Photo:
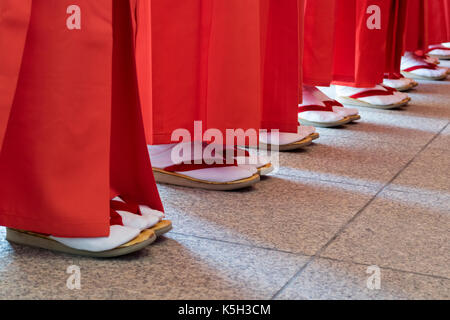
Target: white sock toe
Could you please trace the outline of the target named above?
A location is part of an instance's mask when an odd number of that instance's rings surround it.
[[[332,123],[340,121],[344,119],[344,118],[345,117],[338,113],[329,111],[307,111],[299,113],[299,119],[301,119],[313,122],[324,123]]]
[[[250,171],[256,170],[256,172],[258,172],[258,168],[260,168],[255,164],[240,164],[239,167],[243,168]]]
[[[405,97],[409,97],[405,94],[397,91],[394,94],[373,96],[358,98],[358,100],[374,105],[380,105],[385,106],[399,103],[405,99]],[[356,94],[371,90],[376,90],[387,91],[384,87],[378,85],[372,88],[358,88],[343,86],[336,86],[336,91],[338,96],[350,97]]]
[[[405,78],[401,78],[399,79],[385,79],[383,80],[383,84],[392,88],[399,89],[399,88],[403,88],[409,86],[410,86],[414,83],[413,79]]]
[[[298,133],[302,140],[303,139],[307,137],[308,137],[316,132],[316,128],[313,126],[300,125],[298,128]]]
[[[345,118],[345,117],[354,116],[359,114],[359,110],[355,108],[333,106],[333,111],[338,114]]]
[[[206,181],[221,183],[231,182],[249,178],[258,172],[255,166],[231,166],[229,167],[217,167],[181,172],[179,173],[195,179]]]
[[[147,229],[154,227],[157,224],[163,219],[161,218],[160,217],[160,216],[154,213],[152,214],[146,214],[142,213],[142,216],[146,218],[148,222],[146,227],[144,228]]]
[[[144,229],[147,229],[152,227],[159,222],[164,218],[164,213],[150,208],[150,207],[143,205],[139,205],[139,208],[142,215],[142,217],[138,215],[134,214],[131,218],[138,219],[142,219],[142,218],[146,219],[146,225]],[[115,197],[113,200],[125,203],[125,201],[119,197]],[[124,226],[128,224],[123,220]],[[124,211],[117,211],[119,214]],[[124,218],[122,214],[121,213],[122,219]],[[154,221],[156,217],[157,221]],[[134,217],[136,216],[140,218],[138,218]],[[130,212],[126,212],[124,213],[128,213]],[[132,225],[127,225],[130,226]]]
[[[439,58],[430,56],[426,56],[424,60],[425,62],[438,65],[439,63],[440,65],[440,61]]]
[[[401,61],[401,70],[407,70],[410,68],[420,66],[424,66],[424,67],[428,66],[427,62],[423,58],[418,56],[411,52],[406,52]],[[407,72],[420,76],[433,78],[438,77],[442,77],[447,74],[447,70],[445,68],[437,67],[434,69],[420,68]]]
[[[256,167],[259,168],[267,165],[271,163],[271,161],[269,157],[267,157],[259,155],[257,158],[257,162],[255,164]]]
[[[140,233],[140,229],[116,225],[112,225],[114,226],[110,226],[110,234],[108,237],[90,238],[69,238],[49,237],[52,239],[65,245],[66,246],[74,249],[92,252],[99,252],[111,250],[117,248],[126,243],[136,238]]]
[[[132,213],[125,211],[115,211],[122,217],[122,221],[124,226],[138,229],[141,231],[150,228],[159,222],[159,218],[157,216],[143,215],[142,216],[137,214]]]
[[[390,105],[400,103],[403,99],[400,97],[396,95],[390,95],[386,96],[375,96],[369,97],[359,98],[359,100],[369,103],[373,105]]]
[[[238,161],[240,167],[245,167],[249,166],[249,168],[260,168],[265,166],[271,163],[270,157],[266,157],[261,155],[253,155],[255,156],[245,157],[239,157],[235,159]],[[254,169],[250,169],[248,170],[252,170]],[[252,161],[252,163],[249,162]]]
[[[299,126],[297,133],[279,132],[278,135],[274,133],[269,133],[266,135],[260,135],[260,141],[266,144],[277,145],[281,146],[290,144],[298,142],[303,140],[311,134],[315,132],[315,128],[309,126]],[[312,129],[310,128],[314,128],[314,130]],[[333,112],[328,112],[331,113]]]
[[[396,91],[395,93],[394,91],[394,95],[399,99],[401,100],[399,101],[402,101],[408,98],[409,96],[409,95],[403,92]]]
[[[436,67],[438,68],[434,70],[428,69],[418,69],[410,72],[412,73],[420,76],[427,77],[440,77],[444,76],[447,72],[448,71],[441,67]]]
[[[142,205],[139,206],[141,212],[143,216],[156,217],[158,220],[155,224],[161,221],[164,217],[165,216],[164,213],[150,208],[150,207]],[[151,228],[153,226],[152,224]]]
[[[346,117],[345,112],[339,112],[335,110],[340,108],[333,106],[333,111],[327,109],[325,102],[334,100],[331,99],[316,87],[303,85],[303,94],[302,96],[303,100],[299,107],[305,107],[305,109],[309,106],[323,106],[324,110],[317,110],[305,111],[299,112],[299,119],[320,123],[331,123],[338,122],[342,120]]]

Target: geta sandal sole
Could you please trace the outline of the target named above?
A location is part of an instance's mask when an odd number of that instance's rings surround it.
[[[111,250],[99,252],[93,252],[74,249],[66,246],[44,235],[30,232],[7,228],[6,239],[7,240],[13,243],[64,253],[69,254],[87,257],[100,258],[112,258],[127,255],[143,249],[155,241],[157,237],[155,233],[150,229],[142,231],[136,238],[125,244],[117,248]]]
[[[447,78],[448,74],[438,77],[428,77],[417,75],[409,72],[401,71],[402,75],[409,78],[422,80],[439,81],[443,80]]]
[[[310,121],[303,119],[299,118],[299,120],[300,124],[308,126],[311,126],[323,128],[327,128],[338,127],[349,123],[354,120],[349,119],[351,118],[349,117],[345,117],[345,118],[339,121],[331,122],[320,122]]]
[[[192,178],[188,176],[179,173],[171,172],[166,171],[158,168],[153,168],[153,171],[156,182],[166,184],[186,187],[203,189],[217,191],[228,191],[242,189],[251,186],[260,181],[260,177],[258,173],[248,178],[243,179],[234,181],[226,182],[214,182]]]
[[[375,105],[371,104],[355,99],[347,97],[337,97],[336,100],[344,104],[357,106],[370,108],[377,109],[392,109],[401,107],[406,105],[412,100],[409,97],[396,104],[386,105]]]

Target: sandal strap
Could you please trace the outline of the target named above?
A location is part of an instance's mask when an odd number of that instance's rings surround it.
[[[125,202],[114,200],[110,200],[110,204],[111,210],[118,211],[126,211],[134,214],[141,215],[142,215],[139,205],[135,203],[128,201],[127,201],[122,198]]]
[[[193,163],[195,160],[191,158],[191,163],[184,163],[174,164],[164,168],[165,171],[170,172],[183,172],[211,168],[235,167],[238,166],[237,160],[233,158],[233,164],[227,163],[226,155],[226,150],[227,146],[223,144],[223,149],[225,153],[221,155],[222,159],[224,163],[220,164],[217,163],[207,164],[203,158],[201,163]],[[237,157],[238,148],[234,145],[234,157]],[[245,151],[245,156],[249,158],[250,154],[247,150],[243,150]],[[203,149],[210,144],[203,141]],[[212,155],[216,157],[216,154]]]
[[[233,146],[234,153],[233,156],[236,157],[238,156],[238,152],[243,152],[245,157],[250,157],[250,152],[247,150],[236,147],[238,146]],[[232,148],[226,145],[223,145],[223,155],[227,155],[227,151],[231,149]]]
[[[437,70],[437,66],[434,64],[428,63],[425,65],[419,65],[404,69],[403,71],[408,72],[414,71],[415,70],[422,69]]]
[[[118,212],[110,208],[110,226],[114,225],[118,225],[122,226],[124,225],[123,222],[122,217],[117,213]]]
[[[235,159],[233,164],[226,164],[228,163],[220,164],[215,163],[211,164],[204,163],[203,159],[201,164],[190,163],[192,164],[190,164],[182,163],[169,166],[163,169],[168,172],[182,172],[191,171],[210,168],[214,168],[233,167],[237,167],[238,165],[236,160]]]
[[[388,87],[389,86],[381,86],[387,90],[373,89],[365,91],[349,96],[350,98],[357,99],[374,96],[383,96],[394,95],[392,94],[396,92],[396,89]]]
[[[298,109],[301,114],[301,112],[312,111],[324,111],[333,112],[333,106],[343,107],[343,105],[342,104],[335,100],[330,100],[328,101],[323,101],[324,105],[325,106],[319,105],[313,105],[299,106],[299,108]]]
[[[385,73],[384,78],[387,79],[393,80],[397,80],[405,78],[402,74],[397,72],[393,72],[391,73]]]

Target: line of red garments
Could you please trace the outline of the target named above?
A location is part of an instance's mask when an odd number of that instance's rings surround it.
[[[120,193],[157,209],[162,209],[147,153],[144,130],[149,144],[172,143],[171,134],[175,129],[184,128],[193,131],[193,121],[203,121],[203,129],[277,129],[287,132],[296,132],[298,124],[297,113],[302,84],[316,85],[343,84],[351,86],[370,87],[382,82],[385,73],[398,72],[400,57],[404,50],[424,48],[432,40],[438,42],[449,41],[449,0],[342,0],[151,0],[97,0],[2,0],[0,4],[0,146],[0,225],[65,237],[93,237],[106,235],[109,227],[109,198]],[[83,21],[82,30],[68,30],[63,22],[67,7],[76,4],[82,8]],[[368,28],[368,19],[373,19],[381,28]]]
[[[301,69],[300,65],[302,49],[303,26],[302,22],[304,6],[303,0],[286,0],[282,1],[264,0],[229,0],[225,1],[203,0],[180,1],[176,0],[154,1],[141,15],[147,15],[151,11],[151,31],[145,32],[141,29],[143,42],[151,36],[152,50],[147,47],[138,49],[138,61],[151,61],[151,74],[141,78],[141,83],[151,94],[147,95],[144,104],[147,135],[150,144],[172,143],[171,133],[178,128],[186,128],[193,134],[193,121],[202,121],[204,129],[217,128],[223,132],[227,129],[279,129],[285,131],[297,131],[297,105],[300,98]]]
[[[138,49],[139,61],[145,61],[147,71],[141,86],[151,92],[143,105],[148,144],[162,144],[173,143],[171,133],[178,128],[188,129],[194,137],[193,121],[202,121],[204,131],[210,128],[217,128],[223,132],[227,129],[278,129],[284,132],[297,132],[297,103],[301,102],[301,85],[327,86],[331,83],[357,87],[372,87],[383,82],[384,74],[399,74],[401,57],[412,41],[406,36],[411,33],[409,25],[418,25],[412,20],[413,12],[429,23],[428,15],[441,15],[442,22],[415,30],[416,37],[430,30],[446,30],[444,21],[448,21],[448,0],[436,0],[447,6],[447,11],[427,0],[277,0],[243,1],[239,0],[219,1],[192,0],[185,4],[175,0],[153,1],[146,11],[152,14],[151,32],[140,34],[144,38],[152,38],[153,47]],[[369,29],[366,25],[372,13],[366,10],[372,6],[378,6],[381,29]],[[420,11],[420,7],[427,7],[427,11]],[[413,1],[421,2],[418,8]],[[441,37],[438,42],[443,42],[445,37]],[[151,69],[147,64],[151,60]],[[443,17],[446,11],[447,19]]]
[[[405,51],[427,50],[428,46],[450,41],[450,0],[407,0],[407,14],[406,23],[405,46]]]

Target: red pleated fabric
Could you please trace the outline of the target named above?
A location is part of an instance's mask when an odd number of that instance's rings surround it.
[[[2,92],[7,92],[6,100],[2,95],[0,115],[0,123],[7,123],[0,158],[0,225],[64,237],[98,237],[108,235],[110,215],[109,201],[112,193],[124,195],[162,211],[146,148],[136,77],[132,21],[136,3],[127,1],[93,0],[33,0],[28,1],[2,1],[0,10],[9,14],[9,19],[0,19],[0,35],[10,34],[19,30],[7,45],[0,39],[0,55],[6,55],[8,60],[13,62],[8,71],[14,74],[11,80],[18,79],[15,88],[0,83]],[[69,29],[65,22],[72,13],[68,8],[74,5],[81,9],[81,29]]]
[[[408,3],[408,9],[405,40],[405,51],[427,50],[429,45],[435,45],[450,41],[450,0],[410,0]]]
[[[391,6],[388,27],[386,55],[385,75],[389,78],[398,78],[400,72],[401,58],[404,52],[404,40],[406,29],[407,16],[408,4],[408,0],[391,0]]]
[[[138,51],[138,62],[145,62],[146,58],[151,59],[152,73],[151,79],[140,79],[145,87],[152,92],[151,100],[143,105],[144,109],[147,136],[149,144],[173,143],[171,136],[174,131],[181,128],[189,130],[194,138],[194,121],[202,121],[204,131],[210,128],[216,128],[223,131],[227,128],[259,128],[261,119],[261,94],[260,71],[259,14],[255,1],[232,0],[228,1],[200,0],[185,1],[173,0],[151,1],[152,41],[151,55]]]
[[[163,211],[163,208],[153,174],[147,147],[141,106],[142,102],[141,94],[146,88],[139,88],[136,55],[137,46],[142,45],[137,37],[137,32],[141,27],[145,28],[145,24],[150,22],[150,16],[143,22],[137,15],[137,8],[145,6],[148,0],[113,0],[114,8],[113,12],[114,44],[113,51],[111,121],[110,166],[110,187],[116,194],[132,200],[136,203],[147,205],[156,210]]]
[[[428,26],[428,40],[429,44],[438,44],[450,41],[450,39],[447,27],[448,27],[448,22],[447,20],[450,14],[449,10],[450,10],[449,0],[428,0],[427,2],[428,8],[427,12],[428,16],[427,18]]]
[[[0,2],[0,10],[2,17],[0,20],[0,154],[1,152],[4,138],[16,89],[18,78],[28,27],[31,11],[31,0],[24,0],[19,4],[14,0],[4,0]]]
[[[303,84],[311,86],[329,86],[333,79],[333,64],[334,44],[336,25],[336,0],[306,0],[305,4],[304,25],[304,46],[303,69]]]
[[[302,93],[303,72],[302,67],[304,38],[304,14],[305,4],[304,0],[260,0],[261,22],[261,33],[262,91],[262,109],[261,128],[269,130],[276,129],[282,132],[291,132],[296,133],[298,128],[298,103],[301,103]]]
[[[428,12],[429,8],[428,3],[429,0],[408,0],[407,19],[406,25],[405,42],[405,50],[407,51],[426,50],[430,43],[428,37]]]
[[[336,25],[334,64],[334,84],[358,87],[372,87],[382,82],[384,74],[387,47],[386,43],[388,26],[391,6],[391,0],[342,0],[337,2]],[[381,29],[369,29],[367,26],[368,19],[374,14],[367,11],[370,6],[378,6],[380,13],[379,17]]]
[[[299,65],[302,49],[301,44],[302,24],[303,0],[278,0],[197,0],[187,1],[171,0],[161,1],[151,0],[151,32],[152,48],[138,48],[137,59],[148,71],[142,73],[139,79],[141,86],[147,88],[143,103],[148,144],[174,143],[171,138],[173,132],[178,129],[187,129],[194,139],[194,121],[202,121],[203,132],[213,128],[219,130],[225,136],[227,129],[254,129],[267,128],[295,132],[297,128],[296,108],[299,97],[298,85],[301,77],[301,69]],[[140,36],[145,37],[143,29]]]
[[[447,42],[450,42],[450,0],[444,0],[444,4],[445,20],[446,32],[446,36]]]

